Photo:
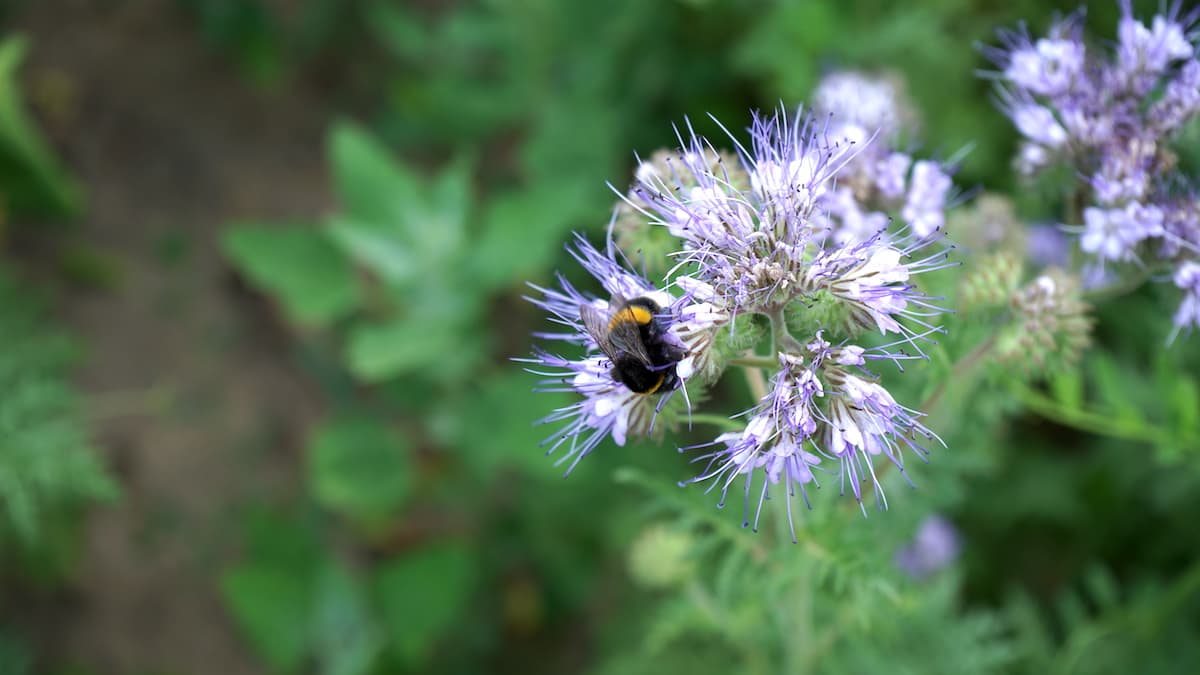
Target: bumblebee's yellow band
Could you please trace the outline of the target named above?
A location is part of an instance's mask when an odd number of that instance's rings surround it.
[[[653,314],[645,308],[640,306],[630,306],[622,309],[614,314],[610,320],[609,325],[609,330],[614,329],[617,325],[627,322],[632,322],[639,325],[645,325],[650,323],[653,318]]]
[[[660,374],[658,379],[655,385],[649,389],[641,394],[648,395],[653,394],[660,389],[665,380],[665,375]]]

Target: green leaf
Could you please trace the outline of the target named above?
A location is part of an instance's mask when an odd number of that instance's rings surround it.
[[[317,500],[327,507],[353,518],[368,520],[386,516],[396,511],[409,495],[412,477],[407,444],[404,438],[374,419],[335,418],[324,423],[313,435],[308,454],[309,476]]]
[[[26,41],[18,37],[11,37],[0,43],[0,184],[5,208],[17,213],[28,213],[52,217],[68,217],[78,214],[82,204],[82,198],[77,187],[67,175],[26,113],[20,96],[17,69],[25,53]]]
[[[360,289],[354,271],[345,257],[320,230],[297,227],[274,227],[252,224],[233,225],[223,236],[223,246],[226,254],[253,284],[277,298],[291,317],[303,324],[321,324],[331,322],[353,311],[360,303]]]
[[[368,223],[398,227],[418,218],[426,201],[427,187],[417,174],[395,161],[388,150],[375,137],[358,125],[342,122],[334,125],[330,137],[330,152],[337,191],[347,212],[352,218]]]
[[[383,564],[374,576],[373,589],[381,609],[382,619],[399,655],[408,663],[418,663],[427,656],[434,640],[450,631],[473,592],[476,572],[472,554],[464,545],[456,543],[442,543],[417,551]]]
[[[367,4],[364,9],[367,18],[366,27],[383,47],[399,58],[413,60],[417,60],[427,48],[431,37],[429,28],[416,18],[412,11],[387,1],[375,0]]]
[[[538,377],[515,369],[511,373],[481,379],[482,386],[458,407],[454,429],[459,434],[453,445],[470,454],[468,465],[485,474],[493,474],[499,466],[519,466],[534,475],[560,477],[564,469],[554,464],[558,456],[547,457],[541,442],[556,431],[554,426],[535,425],[535,421],[544,417],[553,410],[570,404],[575,397],[561,392],[533,392]]]
[[[300,665],[305,655],[308,637],[308,621],[312,598],[308,579],[278,567],[246,564],[227,572],[222,582],[222,591],[238,625],[246,633],[256,650],[272,667],[283,670],[292,670]]]
[[[471,250],[471,262],[466,266],[484,288],[496,288],[510,285],[520,279],[538,276],[561,247],[564,236],[579,215],[579,205],[586,202],[587,190],[577,183],[554,184],[548,188],[517,191],[501,195],[490,201],[483,216],[483,231]]]
[[[454,329],[440,321],[430,320],[418,317],[413,319],[396,319],[381,323],[363,323],[355,327],[350,335],[346,356],[350,370],[358,377],[367,381],[376,382],[427,367],[436,367],[439,359],[454,358],[457,338]]]
[[[335,216],[330,219],[328,231],[332,239],[348,256],[392,286],[401,287],[419,280],[424,264],[411,244],[402,239],[397,228],[387,228],[346,217]]]
[[[322,572],[316,584],[316,604],[312,628],[317,656],[323,675],[362,675],[369,673],[385,643],[367,608],[361,583],[340,565],[328,565]]]
[[[308,655],[315,599],[315,585],[323,567],[331,565],[312,532],[295,522],[265,515],[249,519],[247,535],[247,560],[224,573],[221,580],[222,595],[237,624],[255,649],[274,669],[287,671],[297,669]]]
[[[335,128],[332,138],[335,172],[347,213],[331,220],[329,230],[333,240],[358,262],[395,286],[422,283],[437,283],[460,266],[456,264],[465,246],[466,219],[472,205],[470,182],[473,163],[463,156],[429,181],[392,159],[376,139],[356,127],[342,125]]]

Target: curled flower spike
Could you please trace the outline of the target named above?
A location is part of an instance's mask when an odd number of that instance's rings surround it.
[[[877,233],[872,238],[855,245],[823,250],[806,269],[801,288],[811,293],[826,290],[843,303],[849,317],[863,330],[878,330],[883,333],[895,332],[911,338],[937,328],[925,319],[946,311],[909,282],[916,275],[956,265],[947,261],[947,251],[943,248],[920,258],[920,253],[935,242],[930,239],[898,238],[889,244],[884,242],[882,233]],[[921,330],[914,330],[909,323],[918,325]]]
[[[783,111],[770,118],[756,117],[751,132],[753,151],[741,147],[742,170],[727,169],[722,159],[714,170],[705,158],[714,155],[709,142],[693,133],[684,145],[674,177],[666,178],[656,174],[642,177],[627,203],[682,240],[675,270],[695,268],[697,278],[709,284],[718,303],[735,314],[786,303],[798,293],[795,287],[802,274],[807,253],[821,246],[825,235],[814,218],[821,200],[831,189],[834,176],[854,156],[855,148],[849,143],[832,141],[811,118],[801,115],[790,118]],[[749,186],[738,184],[738,175],[749,176]]]
[[[539,390],[573,392],[582,396],[582,400],[554,412],[538,423],[565,423],[563,427],[543,443],[550,445],[547,455],[565,445],[568,451],[559,462],[569,462],[567,473],[609,436],[619,445],[624,445],[628,437],[648,436],[653,430],[657,416],[676,391],[681,390],[696,371],[697,364],[706,365],[715,332],[728,321],[728,316],[698,298],[707,292],[703,284],[679,281],[678,285],[687,290],[678,298],[665,290],[658,290],[642,278],[628,271],[615,259],[612,247],[604,254],[594,248],[581,236],[577,236],[572,255],[613,297],[648,298],[661,308],[661,314],[654,319],[666,328],[660,339],[685,356],[672,365],[677,383],[675,389],[653,396],[633,391],[614,376],[612,359],[600,352],[600,346],[584,324],[582,307],[588,306],[605,315],[609,312],[610,300],[585,296],[559,274],[557,288],[545,288],[530,284],[542,297],[526,299],[550,314],[551,320],[566,331],[535,334],[539,338],[583,346],[588,350],[582,358],[570,359],[536,348],[532,358],[518,360],[530,364],[528,370],[547,378]]]
[[[766,397],[753,409],[743,431],[723,434],[706,447],[718,448],[696,459],[706,463],[706,469],[685,484],[711,481],[710,489],[720,489],[722,507],[734,482],[742,482],[744,524],[757,530],[762,508],[772,486],[782,485],[794,538],[794,522],[791,503],[797,492],[810,509],[807,485],[819,486],[817,476],[829,461],[839,476],[843,493],[848,492],[863,505],[863,483],[869,483],[881,509],[887,504],[875,467],[875,458],[882,456],[904,473],[904,449],[913,451],[923,458],[928,452],[916,439],[941,440],[917,420],[922,414],[898,404],[888,391],[865,369],[867,360],[900,360],[911,357],[887,352],[886,347],[867,350],[855,345],[830,346],[819,333],[805,348],[805,354],[780,353],[780,368]],[[757,471],[762,470],[762,486],[755,495],[753,488]]]
[[[1072,365],[1077,362],[1090,340],[1092,321],[1089,315],[1089,306],[1083,301],[1079,281],[1052,268],[1012,294],[1010,304],[1016,321],[998,334],[996,352],[1000,361],[1010,367],[1044,374],[1049,370]]]

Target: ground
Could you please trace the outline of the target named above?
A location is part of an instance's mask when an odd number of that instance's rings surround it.
[[[77,573],[65,589],[38,596],[29,609],[38,651],[95,673],[244,674],[262,672],[222,606],[216,572],[238,554],[236,516],[251,503],[278,498],[297,488],[303,435],[321,410],[319,393],[295,365],[293,350],[271,307],[240,289],[219,251],[219,232],[230,220],[310,218],[332,207],[323,157],[323,133],[329,121],[325,97],[312,83],[290,82],[267,89],[250,84],[224,56],[203,43],[192,20],[174,2],[41,0],[29,3],[15,16],[16,28],[32,40],[23,74],[35,114],[55,147],[87,192],[87,209],[75,227],[34,246],[27,262],[32,272],[61,287],[55,306],[61,320],[85,341],[88,352],[77,379],[88,398],[97,444],[122,485],[123,499],[90,515]],[[106,283],[64,284],[56,270],[78,255],[100,263]]]

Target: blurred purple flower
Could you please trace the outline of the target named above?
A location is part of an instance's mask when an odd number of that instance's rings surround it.
[[[1114,262],[1144,265],[1154,256],[1173,267],[1200,258],[1200,225],[1192,180],[1181,174],[1177,156],[1170,148],[1175,133],[1200,115],[1200,62],[1197,57],[1199,7],[1184,11],[1182,2],[1172,2],[1147,24],[1135,17],[1130,0],[1120,0],[1121,16],[1113,51],[1089,50],[1083,43],[1082,10],[1052,25],[1047,37],[1035,41],[1024,31],[1000,33],[1004,48],[985,50],[1000,69],[996,75],[1002,106],[1024,138],[1017,161],[1019,172],[1030,176],[1056,163],[1067,163],[1082,179],[1077,196],[1083,222],[1066,223],[1069,230],[1081,233],[1081,249],[1095,256],[1097,271]]]
[[[1070,243],[1066,234],[1058,227],[1046,225],[1036,225],[1029,228],[1027,232],[1027,254],[1031,260],[1040,267],[1064,267],[1069,263],[1070,249]]]
[[[952,564],[958,558],[961,548],[961,541],[958,531],[946,518],[935,514],[924,519],[912,541],[895,554],[895,564],[903,571],[915,580],[923,580]]]
[[[1182,264],[1176,271],[1173,277],[1175,285],[1184,291],[1184,297],[1174,317],[1175,330],[1172,334],[1172,339],[1182,330],[1190,330],[1196,327],[1200,327],[1200,264],[1189,261]]]

